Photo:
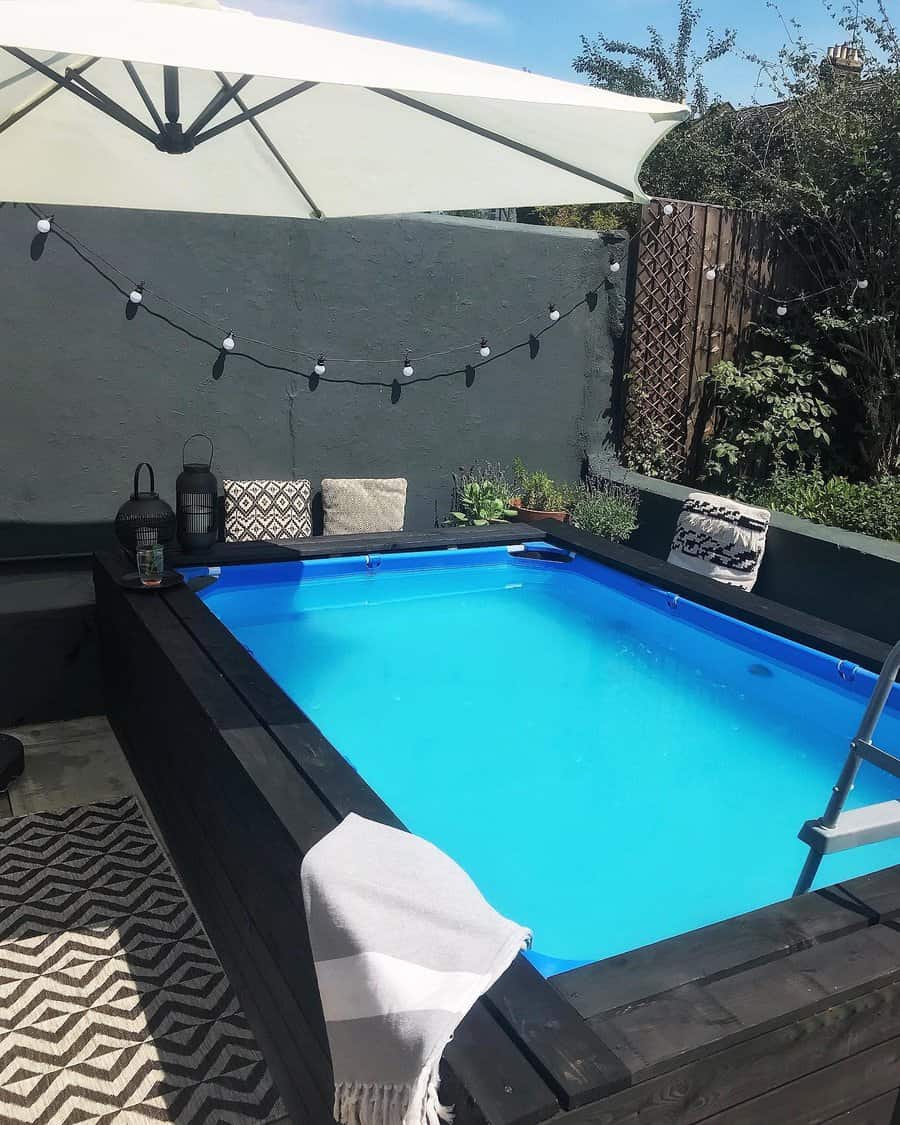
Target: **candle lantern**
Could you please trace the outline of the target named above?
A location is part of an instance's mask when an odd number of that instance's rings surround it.
[[[183,468],[176,481],[176,504],[177,534],[179,542],[185,552],[202,551],[211,548],[217,539],[217,513],[218,481],[211,471],[214,449],[211,439],[205,434],[193,434],[185,441],[183,449]],[[209,458],[203,462],[186,462],[185,456],[188,443],[195,438],[202,438],[209,443]]]
[[[115,521],[116,535],[123,547],[133,554],[137,549],[158,543],[165,545],[172,540],[175,530],[175,514],[170,506],[160,498],[155,490],[155,480],[153,468],[149,463],[142,462],[135,468],[132,495],[119,509]],[[145,467],[149,472],[149,491],[140,491],[140,472]]]

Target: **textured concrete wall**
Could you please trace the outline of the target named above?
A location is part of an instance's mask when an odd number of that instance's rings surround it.
[[[545,324],[549,299],[565,309],[604,276],[614,236],[439,217],[308,222],[67,208],[56,213],[60,223],[130,275],[215,323],[213,329],[152,298],[129,320],[124,296],[68,246],[51,235],[39,257],[32,245],[34,219],[23,206],[0,207],[0,337],[3,341],[0,504],[0,556],[88,546],[93,537],[73,533],[110,519],[128,494],[135,463],[153,462],[162,494],[172,502],[183,438],[200,429],[216,441],[216,475],[239,477],[405,476],[409,478],[408,528],[427,528],[448,511],[450,471],[477,458],[510,461],[515,454],[555,475],[574,478],[587,451],[600,452],[608,439],[610,389],[623,305],[625,269],[602,291],[593,312],[583,306],[544,335],[536,358],[524,347],[478,371],[471,387],[463,375],[426,381],[429,376],[478,358],[474,349],[418,362],[415,381],[400,376],[404,350],[434,353],[486,333],[496,354]],[[328,377],[401,382],[401,390],[321,383],[312,391],[300,372],[312,369],[308,360],[245,342],[249,336],[329,355]],[[264,365],[234,353],[220,373],[214,366],[224,329]],[[531,314],[533,319],[504,336],[497,330]],[[159,311],[194,335],[173,329],[150,312]],[[370,357],[362,364],[341,364],[340,356]]]

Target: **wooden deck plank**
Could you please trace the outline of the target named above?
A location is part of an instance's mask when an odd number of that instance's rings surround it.
[[[700,1055],[770,1031],[876,988],[900,981],[900,932],[884,926],[870,927],[776,960],[721,978],[684,985],[648,1001],[587,1021],[609,1041],[611,1035],[638,1083],[664,1070],[670,1070]]]
[[[681,1125],[695,1125],[785,1084],[816,1073],[842,1060],[852,1060],[861,1052],[900,1035],[900,984],[894,984],[827,1007],[819,1012],[771,1031],[705,1054],[673,1070],[666,1071],[603,1100],[570,1112],[562,1119],[566,1125]],[[769,1120],[775,1125],[789,1122],[791,1118],[775,1116],[754,1118],[752,1125]]]
[[[870,1100],[879,1094],[896,1091],[900,1069],[900,1038],[894,1038],[815,1073],[774,1089],[751,1101],[746,1102],[709,1119],[708,1125],[757,1125],[761,1122],[788,1122],[792,1125],[820,1125],[831,1117],[859,1106],[861,1100]]]
[[[207,551],[192,553],[181,552],[174,546],[166,555],[167,566],[177,567],[233,565],[359,555],[364,554],[405,552],[421,550],[507,545],[545,538],[542,531],[533,531],[531,525],[513,523],[495,524],[485,528],[439,528],[421,532],[375,533],[356,535],[315,536],[299,540],[237,543],[217,543]]]
[[[555,976],[550,983],[587,1018],[637,1003],[691,982],[708,980],[786,956],[815,944],[871,925],[878,915],[836,889],[833,896],[814,894],[792,899],[668,939]],[[900,895],[900,879],[892,879]]]
[[[896,1125],[900,1117],[900,1100],[898,1100],[898,1091],[893,1090],[869,1100],[859,1106],[841,1113],[829,1119],[824,1125]]]

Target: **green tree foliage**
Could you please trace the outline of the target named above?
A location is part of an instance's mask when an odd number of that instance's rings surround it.
[[[719,35],[707,30],[705,47],[696,46],[696,33],[702,12],[689,0],[679,0],[679,19],[674,42],[666,43],[661,32],[654,25],[647,28],[648,42],[643,44],[611,39],[600,33],[593,41],[582,35],[582,51],[572,63],[576,72],[587,75],[591,84],[626,94],[689,104],[695,116],[703,116],[710,107],[710,95],[704,76],[704,67],[733,50],[736,35],[730,29]]]
[[[829,385],[823,377],[826,373],[840,380],[846,371],[837,361],[819,357],[807,343],[792,343],[773,333],[780,355],[754,350],[740,366],[723,360],[706,376],[717,406],[713,435],[708,445],[707,477],[729,480],[763,479],[768,477],[776,465],[803,466],[813,460],[821,449],[830,445],[830,423],[836,411],[827,400]]]
[[[878,538],[900,541],[900,477],[886,477],[870,482],[853,482],[842,476],[825,477],[818,463],[805,470],[791,470],[777,463],[771,477],[764,482],[745,482],[734,489],[734,494],[746,501],[823,524],[869,535]]]
[[[864,63],[862,80],[845,77],[823,62],[821,50],[807,42],[798,26],[774,62],[754,58],[779,98],[778,103],[737,111],[721,105],[673,132],[650,157],[642,181],[646,190],[655,194],[749,208],[769,217],[775,236],[769,253],[802,263],[809,300],[792,305],[787,328],[845,366],[843,455],[852,473],[866,477],[900,471],[900,286],[896,285],[900,267],[900,40],[883,5],[872,14],[841,22],[837,29],[858,42]]]

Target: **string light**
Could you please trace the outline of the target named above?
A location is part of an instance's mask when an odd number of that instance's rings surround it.
[[[776,309],[776,312],[779,317],[782,317],[786,315],[788,311],[787,306],[783,304],[779,304]]]
[[[133,286],[128,273],[86,244],[73,233],[57,225],[54,216],[45,219],[35,207],[29,205],[29,210],[42,224],[52,222],[53,232],[80,254],[89,256],[95,268],[100,264],[125,281],[127,288],[123,291],[132,304],[132,294],[140,290],[143,298],[150,294],[156,303],[161,302],[216,332],[220,331],[220,325],[194,309],[183,305],[144,284]],[[246,355],[246,345],[256,345],[302,358],[311,365],[315,363],[316,353],[297,347],[285,346],[270,340],[242,336],[242,355]],[[471,347],[471,343],[463,343],[437,351],[417,354],[417,360],[428,360],[461,352]],[[336,362],[352,364],[390,363],[386,357],[359,356],[355,357],[339,357]],[[505,335],[532,320],[532,313],[513,323],[497,329],[498,334]],[[583,301],[578,301],[575,307],[585,304],[593,311],[597,293],[596,288],[588,291]],[[547,305],[550,322],[556,323],[563,315],[554,303]],[[623,245],[624,250],[643,233],[639,230],[628,237]],[[233,332],[227,334],[234,341]],[[233,344],[227,351],[235,350]],[[574,297],[574,293],[564,295]],[[224,340],[220,347],[224,348]]]
[[[29,209],[36,220],[39,232],[43,234],[52,231],[99,272],[101,265],[122,280],[116,281],[108,273],[102,276],[135,306],[141,305],[147,293],[153,297],[153,303],[162,302],[217,333],[221,331],[220,325],[195,310],[181,305],[142,283],[134,286],[127,273],[64,228],[56,225],[55,216],[43,217],[37,209],[29,205]],[[296,347],[289,347],[267,340],[242,336],[242,356],[267,368],[283,370],[247,352],[247,345],[255,345],[301,357],[308,363],[317,355]],[[546,307],[551,326],[582,305],[593,311],[596,305],[599,284],[568,308],[568,302],[575,294],[566,292],[567,312],[563,315],[552,301]],[[504,349],[503,355],[527,345],[534,357],[537,353],[541,331],[532,331],[527,338]],[[417,354],[417,361],[433,359],[471,348],[471,343],[464,343],[429,353]],[[351,358],[339,357],[336,363],[390,363],[389,359],[367,356]],[[325,357],[320,353],[307,377],[311,380],[325,375],[326,368]],[[331,382],[343,382],[361,386],[392,386],[377,380],[360,380],[348,378],[330,378]],[[233,331],[229,331],[220,344],[221,352],[230,353],[238,347]],[[496,331],[504,336],[533,319],[533,313]],[[468,378],[468,366],[427,375],[431,379],[465,373]],[[404,378],[411,379],[416,371],[407,351],[402,370]],[[151,315],[165,321],[178,330],[200,338],[151,308]],[[621,248],[626,254],[630,243],[644,235],[646,225],[628,237]],[[481,357],[487,359],[493,354],[485,336],[480,342]],[[608,273],[615,274],[622,270],[622,258],[608,262]],[[675,207],[669,202],[660,209],[666,214],[674,214]],[[201,341],[213,347],[212,340]]]
[[[711,281],[716,279],[717,273],[716,267],[711,267],[706,270],[705,276],[707,280]]]
[[[867,289],[869,284],[868,279],[863,278],[856,281],[856,288],[862,290]]]

